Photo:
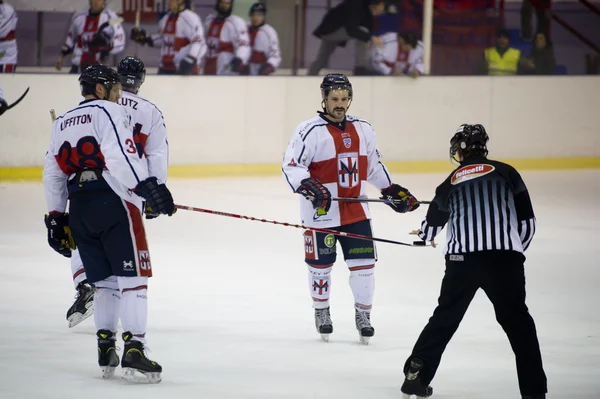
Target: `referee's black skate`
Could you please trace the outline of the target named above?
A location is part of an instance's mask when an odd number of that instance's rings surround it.
[[[98,343],[98,363],[102,371],[102,378],[105,379],[111,378],[114,374],[116,368],[119,364],[119,358],[116,349],[115,342],[116,338],[114,333],[108,330],[101,329],[97,331]]]
[[[93,284],[88,283],[86,279],[78,284],[74,304],[67,310],[66,318],[69,324],[69,329],[77,325],[89,317],[94,313],[93,301],[95,288]]]
[[[318,333],[321,334],[322,341],[329,342],[329,336],[333,331],[332,321],[330,317],[330,311],[329,307],[324,309],[315,309],[315,325]]]
[[[537,395],[522,395],[522,399],[545,399],[546,397],[546,395],[544,394],[539,394]]]
[[[135,373],[136,371],[144,375],[147,379],[149,383],[160,383],[162,368],[158,363],[151,360],[146,357],[143,342],[132,340],[133,336],[131,332],[126,332],[122,335],[124,342],[124,350],[121,362],[121,365],[124,371],[122,378],[133,382],[137,381],[135,377]]]
[[[427,398],[433,395],[433,390],[430,386],[426,386],[422,384],[420,378],[419,373],[422,369],[424,365],[420,359],[415,358],[410,360],[410,366],[406,375],[405,380],[401,388],[401,392],[404,394],[402,399],[410,399],[413,394],[418,398]]]
[[[359,339],[362,344],[368,345],[370,338],[374,336],[375,331],[370,322],[370,312],[355,310],[355,317],[356,327],[359,333]]]

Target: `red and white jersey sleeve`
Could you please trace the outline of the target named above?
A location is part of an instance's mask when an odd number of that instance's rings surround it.
[[[345,125],[340,127],[328,122],[319,116],[304,122],[298,126],[286,150],[282,166],[283,176],[294,193],[300,185],[302,180],[309,177],[316,178],[327,187],[333,197],[353,198],[366,197],[366,181],[380,189],[388,186],[392,183],[388,172],[380,160],[380,155],[377,150],[374,132],[370,124],[366,121],[348,115]],[[326,215],[318,215],[311,202],[301,196],[301,219],[303,224],[312,227],[336,227],[370,219],[368,203],[333,202],[330,209]]]
[[[145,159],[139,157],[132,134],[131,117],[123,107],[115,103],[101,100],[83,102],[72,110],[57,118],[53,125],[50,143],[46,156],[43,177],[48,210],[62,212],[66,209],[67,195],[67,180],[80,170],[87,169],[102,169],[103,177],[114,192],[125,200],[134,204],[141,209],[143,200],[131,191],[141,181],[148,177],[148,171]]]
[[[194,59],[197,65],[199,65],[207,50],[201,19],[197,14],[190,10],[185,10],[176,14],[171,12],[167,13],[159,22],[159,31],[151,36],[152,46],[157,47],[161,47],[161,55],[160,68],[166,71],[177,71],[179,64],[185,57],[190,57]],[[192,72],[199,73],[199,68]]]
[[[204,74],[209,75],[228,75],[235,74],[231,71],[229,66],[234,57],[241,58],[243,64],[247,64],[249,60],[251,51],[249,41],[249,36],[246,24],[242,18],[232,15],[224,19],[216,17],[216,15],[209,15],[206,20],[206,37],[208,49],[204,65]]]
[[[248,28],[250,38],[251,54],[249,64],[251,75],[258,75],[259,70],[261,65],[267,63],[271,65],[275,68],[278,68],[281,62],[281,54],[278,35],[274,28],[268,24],[264,24],[258,28],[254,28],[249,25]]]
[[[131,116],[133,128],[133,137],[140,158],[145,158],[147,162],[149,176],[153,176],[162,182],[166,182],[168,171],[168,140],[165,122],[162,113],[154,104],[135,94],[124,91],[121,99],[119,100],[119,104],[123,105]]]
[[[383,44],[383,47],[371,46],[371,64],[376,71],[384,75],[388,75],[392,74],[395,62],[396,62],[398,54],[398,37],[397,33],[390,32],[379,36]]]
[[[118,17],[114,11],[106,9],[97,15],[91,15],[88,10],[84,10],[77,12],[73,15],[67,37],[62,49],[63,54],[73,53],[72,60],[72,64],[78,66],[83,65],[87,66],[95,63],[100,60],[101,53],[89,53],[88,44],[96,33],[101,25]],[[125,34],[121,23],[106,27],[103,31],[112,39],[112,48],[109,54],[117,54],[123,51],[125,44]]]
[[[3,2],[0,6],[0,65],[12,64],[16,66],[18,54],[16,36],[16,29],[18,18],[17,14],[12,6]]]

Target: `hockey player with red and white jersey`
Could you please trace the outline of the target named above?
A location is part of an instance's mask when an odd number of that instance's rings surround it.
[[[380,75],[392,75],[398,54],[398,16],[393,13],[388,13],[378,17],[377,28],[373,30],[373,35],[378,37],[383,45],[379,46],[371,46],[370,52],[371,64],[373,70]]]
[[[399,36],[398,45],[399,45],[398,56],[394,69],[394,75],[409,75],[414,78],[417,78],[425,73],[424,66],[424,53],[423,42],[417,39],[416,35],[412,33],[405,33]]]
[[[281,62],[281,53],[279,43],[278,35],[274,28],[265,22],[267,10],[266,5],[262,3],[254,3],[249,10],[250,23],[248,27],[250,41],[251,53],[249,64],[249,73],[252,75],[268,75],[274,72],[279,66]]]
[[[131,39],[138,43],[161,48],[161,59],[158,74],[195,75],[199,74],[199,66],[207,50],[202,23],[199,16],[191,10],[186,9],[185,0],[168,0],[168,6],[170,11],[160,19],[158,32],[148,36],[144,30],[134,27],[131,32]]]
[[[152,275],[152,267],[142,219],[144,200],[154,213],[172,215],[175,210],[172,195],[164,184],[148,174],[147,162],[138,153],[133,136],[131,117],[124,106],[116,104],[121,95],[121,76],[111,68],[103,65],[88,66],[78,80],[85,100],[76,107],[57,118],[53,125],[50,143],[45,160],[43,179],[48,210],[45,220],[49,245],[61,255],[69,257],[76,244],[84,264],[88,280],[95,285],[94,302],[98,344],[98,362],[104,378],[110,378],[119,364],[115,340],[119,318],[123,329],[124,351],[120,362],[126,379],[135,380],[135,372],[143,373],[151,383],[160,382],[162,367],[146,357],[144,349],[146,341],[148,280]],[[69,213],[64,213],[69,200]]]
[[[153,176],[163,183],[167,181],[168,163],[168,141],[165,123],[161,111],[152,103],[138,95],[138,91],[145,80],[146,70],[143,62],[138,58],[127,56],[118,63],[117,70],[121,77],[121,84],[124,92],[118,102],[126,108],[132,119],[133,135],[136,150],[140,158],[144,158],[147,163],[149,176]],[[73,250],[71,260],[71,264],[73,279],[77,292],[75,301],[68,311],[67,316],[69,327],[73,327],[93,314],[93,287],[88,281],[78,250]],[[157,217],[151,211],[146,210],[146,219]],[[127,147],[128,152],[134,151],[132,147]]]
[[[324,77],[321,87],[323,113],[298,125],[285,153],[282,167],[283,175],[293,192],[301,194],[301,224],[311,227],[328,228],[343,232],[372,236],[369,209],[366,202],[332,202],[332,197],[351,198],[366,198],[366,182],[378,187],[385,198],[395,200],[389,204],[397,212],[410,212],[420,205],[407,189],[393,183],[377,149],[374,130],[367,121],[346,114],[353,97],[352,85],[344,74],[330,74]],[[350,271],[350,284],[355,300],[355,323],[362,343],[367,343],[374,334],[370,319],[374,290],[374,268],[377,257],[373,241],[368,241],[310,231],[304,232],[305,260],[308,266],[309,287],[315,311],[315,322],[317,330],[326,342],[333,329],[329,307],[332,267],[336,259],[336,241],[340,242],[345,261]]]
[[[4,2],[4,0],[0,0],[0,73],[8,73],[15,72],[17,64],[18,50],[16,36],[16,28],[18,20],[17,14],[12,6]]]
[[[106,63],[109,55],[113,55],[122,52],[125,46],[125,35],[122,27],[115,12],[105,7],[105,0],[90,0],[90,9],[79,11],[73,15],[67,36],[56,63],[56,69],[61,70],[64,55],[72,54],[72,66],[69,73],[80,73],[88,66],[98,63]]]
[[[240,73],[249,60],[251,51],[249,43],[249,38],[246,24],[242,18],[231,14],[233,6],[233,0],[216,0],[215,10],[218,12],[208,16],[206,20],[206,38],[208,47],[208,51],[204,63],[204,75],[236,75]]]

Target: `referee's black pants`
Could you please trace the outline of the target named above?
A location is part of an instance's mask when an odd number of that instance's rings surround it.
[[[425,385],[429,384],[437,371],[443,352],[459,325],[478,288],[482,288],[494,306],[496,319],[507,335],[516,358],[516,362],[520,391],[523,396],[547,393],[547,380],[543,369],[541,355],[534,322],[525,303],[524,254],[512,251],[487,251],[454,256],[446,255],[446,270],[442,283],[438,306],[416,342],[411,357],[405,362],[404,373],[408,370],[411,358],[416,357],[422,360],[425,365],[420,374],[421,382]]]

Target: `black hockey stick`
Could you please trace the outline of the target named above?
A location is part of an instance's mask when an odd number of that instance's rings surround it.
[[[110,19],[110,20],[103,23],[98,29],[96,33],[99,33],[109,26],[113,26],[121,23],[125,20],[124,19],[123,17],[118,17],[116,18]]]
[[[6,110],[10,110],[11,109],[21,102],[23,99],[28,93],[30,89],[29,86],[24,93],[13,103],[9,106],[8,106]]]
[[[339,198],[335,197],[331,199],[334,201],[343,202],[378,202],[382,203],[389,204],[392,202],[401,202],[398,200],[379,199],[365,198]],[[431,201],[419,201],[420,204],[424,204],[426,205],[431,204]]]

